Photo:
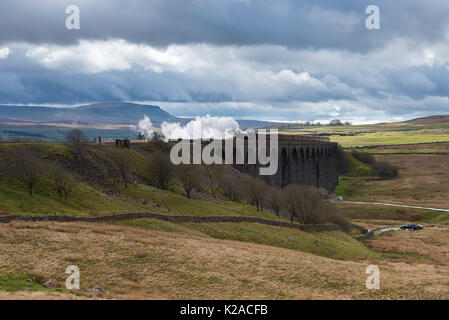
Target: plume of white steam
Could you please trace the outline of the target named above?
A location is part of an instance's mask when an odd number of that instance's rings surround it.
[[[162,122],[161,127],[165,142],[171,139],[223,139],[232,136],[233,132],[239,131],[239,125],[232,117],[212,117],[208,115],[205,117],[196,117],[196,119],[191,121],[184,126],[179,123]]]
[[[139,121],[137,125],[138,126],[131,125],[131,130],[135,131],[139,133],[145,137],[145,138],[150,139],[154,136],[153,126],[151,121],[149,117],[148,116],[144,116],[144,118]]]

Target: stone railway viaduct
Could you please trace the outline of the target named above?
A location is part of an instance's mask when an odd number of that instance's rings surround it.
[[[257,162],[253,164],[248,163],[248,153],[251,152],[257,156],[257,150],[249,149],[247,139],[244,140],[244,145],[240,150],[245,150],[245,154],[243,164],[237,164],[236,157],[236,139],[233,143],[234,149],[233,158],[234,156],[233,166],[240,171],[256,176],[262,177],[267,183],[284,187],[290,184],[294,184],[309,185],[318,188],[323,188],[331,192],[334,190],[338,183],[337,166],[337,143],[330,142],[328,138],[309,136],[278,134],[278,169],[276,174],[269,176],[259,176],[259,168],[263,166]],[[225,143],[222,139],[221,148],[223,151],[222,159],[225,159]],[[211,142],[211,140],[202,140],[203,147]],[[267,144],[267,148],[269,151],[269,136],[266,136]],[[190,140],[191,145],[194,140]]]
[[[323,188],[331,192],[334,190],[338,183],[337,164],[338,144],[330,142],[329,138],[313,136],[296,135],[278,134],[278,168],[277,173],[271,176],[261,176],[267,183],[284,187],[290,184],[294,184],[309,185],[318,188]],[[233,166],[240,171],[259,177],[259,169],[262,165],[258,163],[254,164],[248,164],[248,152],[251,151],[257,154],[257,150],[248,150],[248,145],[247,140],[244,140],[244,148],[240,148],[245,150],[244,164],[236,164],[236,143],[234,138],[234,162]],[[130,140],[115,141],[117,147],[129,147]],[[202,140],[203,145],[209,144],[211,140]],[[131,143],[141,143],[145,141],[135,140]],[[225,143],[222,139],[222,149],[225,150]],[[268,146],[269,144],[269,136],[266,136]],[[174,143],[182,140],[170,140]],[[193,143],[192,139],[189,143]]]
[[[308,136],[290,135],[285,135],[279,134],[278,139],[278,170],[276,174],[271,176],[260,176],[268,183],[284,187],[290,184],[294,184],[309,185],[318,188],[324,188],[329,191],[333,191],[338,184],[337,165],[337,150],[338,144],[330,142],[328,138]],[[255,176],[259,175],[260,164],[246,164],[235,164],[236,169],[243,172],[249,173]],[[247,161],[247,153],[244,160]]]

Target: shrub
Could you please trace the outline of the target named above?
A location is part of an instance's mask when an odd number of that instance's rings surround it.
[[[88,141],[88,139],[83,132],[79,129],[71,129],[66,135],[66,141],[73,144],[80,144],[87,143]]]
[[[243,182],[245,186],[245,194],[248,201],[257,208],[257,211],[262,211],[264,203],[265,197],[266,191],[267,193],[268,186],[261,178],[248,175],[245,175]]]
[[[167,189],[172,178],[175,172],[175,168],[170,159],[166,154],[159,150],[155,150],[151,155],[148,160],[146,165],[148,174],[149,174],[150,182],[155,186],[162,189]]]
[[[285,196],[283,203],[284,203],[284,210],[290,215],[291,223],[295,218],[301,223],[307,223],[311,214],[318,209],[319,206],[322,201],[320,194],[313,187],[300,185],[292,184],[283,189],[283,192]]]
[[[223,165],[203,165],[202,167],[205,180],[209,193],[215,198],[217,198],[219,190],[220,190],[223,180],[223,176],[225,175],[225,171],[224,170]]]
[[[154,138],[145,143],[139,145],[139,148],[143,150],[152,152],[158,150],[162,151],[164,153],[169,154],[172,147],[172,143],[166,142],[156,137],[154,137]]]
[[[191,198],[192,191],[201,189],[201,185],[200,172],[198,165],[188,164],[182,164],[177,167],[177,172],[179,180],[186,194],[187,198]]]
[[[358,151],[356,150],[352,150],[351,153],[352,156],[356,159],[364,163],[369,165],[373,165],[376,161],[374,156],[372,154],[365,152]]]
[[[338,146],[337,151],[337,174],[339,175],[343,175],[349,171],[350,165],[350,161],[346,153],[341,147],[342,146]]]
[[[318,224],[333,223],[339,226],[344,230],[349,231],[351,227],[349,221],[342,215],[334,204],[324,202],[324,198],[317,189],[309,186],[295,185],[290,185],[281,191],[284,193],[283,208],[290,216],[291,222],[295,219],[301,223],[306,224]]]
[[[132,165],[130,155],[128,149],[115,148],[110,150],[107,157],[111,160],[113,164],[118,170],[120,174],[121,179],[126,189],[130,180],[132,169],[131,170]]]
[[[283,196],[282,191],[279,187],[275,186],[270,186],[265,195],[265,202],[268,209],[269,209],[277,215],[279,216],[282,210],[283,202]]]
[[[60,198],[60,200],[64,198],[66,202],[70,195],[77,185],[79,180],[72,175],[60,168],[56,168],[50,176],[50,180],[52,183]]]
[[[390,179],[397,178],[399,175],[399,171],[397,167],[387,162],[377,162],[372,166],[371,175],[374,176],[380,177],[384,179]]]
[[[27,187],[30,196],[32,196],[34,191],[36,187],[43,177],[43,165],[42,161],[35,156],[31,151],[23,149],[16,149],[12,151],[7,156],[9,162],[8,165],[10,171],[13,175],[15,177]]]
[[[88,139],[80,129],[71,129],[66,135],[66,140],[68,143],[68,148],[74,157],[74,158],[80,162],[84,159],[84,155],[86,146]]]
[[[242,181],[242,175],[238,172],[230,168],[225,168],[221,178],[220,188],[223,196],[228,199],[235,202],[240,202],[243,198],[245,194],[243,190],[244,188]]]
[[[356,159],[349,153],[347,153],[347,156],[349,160],[349,169],[345,174],[346,176],[355,177],[367,177],[371,176],[371,166],[360,161]]]
[[[343,215],[335,204],[329,203],[323,203],[323,202],[319,205],[319,209],[313,212],[313,214],[309,215],[306,224],[321,224],[332,223],[341,227],[344,231],[348,232],[352,229],[351,224],[347,218]]]

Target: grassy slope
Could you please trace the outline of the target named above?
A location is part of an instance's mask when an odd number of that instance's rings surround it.
[[[220,200],[213,200],[203,201],[192,199],[188,199],[178,191],[165,191],[143,185],[131,185],[127,188],[118,185],[119,195],[109,195],[86,183],[80,182],[68,201],[61,200],[49,181],[42,181],[38,186],[33,196],[29,195],[25,187],[19,181],[8,178],[0,179],[0,214],[64,214],[84,216],[93,216],[116,213],[135,212],[150,212],[172,214],[201,215],[237,215],[266,218],[276,220],[280,219],[267,212],[259,212],[252,206],[242,203]],[[37,148],[40,157],[51,161],[60,158],[71,160],[71,155],[65,146],[61,144],[21,144],[20,147]],[[133,170],[137,175],[146,178],[144,153],[131,150],[129,152],[131,158]],[[106,156],[107,147],[97,148],[91,149],[101,159]],[[16,144],[0,145],[0,151],[9,148],[18,148]]]
[[[39,277],[37,279],[34,275],[18,274],[4,274],[0,272],[0,291],[12,292],[21,291],[30,291],[47,293],[52,292],[68,292],[68,290],[60,288],[50,289],[45,287],[43,284],[46,281]]]
[[[351,260],[381,257],[380,255],[368,249],[364,245],[345,233],[337,232],[327,232],[309,233],[287,228],[257,224],[245,223],[204,223],[200,224],[186,223],[174,223],[159,221],[151,219],[142,219],[117,222],[117,225],[137,227],[143,229],[185,234],[194,236],[205,237],[210,237],[218,239],[250,242],[278,247],[312,253],[318,255],[336,259]]]
[[[371,167],[368,165],[356,159],[348,152],[345,153],[349,161],[349,165],[348,170],[345,175],[339,177],[339,182],[334,192],[335,197],[341,196],[345,199],[356,199],[362,197],[366,192],[368,187],[367,178],[371,173]]]
[[[2,181],[0,185],[0,214],[64,214],[82,216],[93,216],[116,213],[135,212],[149,212],[171,214],[202,215],[237,215],[266,218],[275,220],[280,219],[267,212],[258,212],[253,206],[222,200],[212,200],[204,201],[192,199],[188,199],[184,196],[173,192],[160,190],[141,185],[134,185],[122,189],[120,195],[114,196],[109,196],[84,183],[79,184],[67,202],[60,199],[55,191],[50,185],[42,183],[33,196],[29,195],[22,185]]]
[[[369,177],[371,174],[371,167],[368,165],[356,159],[349,153],[347,153],[347,156],[349,160],[349,169],[345,176],[350,177]]]

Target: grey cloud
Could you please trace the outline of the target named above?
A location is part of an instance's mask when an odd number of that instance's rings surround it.
[[[0,4],[0,47],[7,46],[12,50],[6,59],[0,59],[0,103],[27,104],[77,104],[105,101],[154,101],[176,114],[190,116],[207,113],[240,118],[291,119],[327,119],[336,114],[341,118],[380,119],[397,116],[406,117],[449,112],[448,59],[449,47],[447,43],[449,2],[442,0],[417,1],[335,0],[300,1],[288,0],[178,0],[131,0],[126,2],[115,0],[42,0],[38,1],[2,0]],[[89,54],[66,60],[50,66],[26,54],[30,48],[55,44],[67,49],[84,41],[122,39],[127,44],[145,44],[162,49],[171,44],[193,47],[193,57],[210,63],[211,67],[190,67],[185,70],[169,67],[159,72],[146,67],[147,60],[125,50],[112,53],[131,61],[129,69],[105,68],[89,73],[91,65]],[[381,30],[369,31],[364,27],[365,9],[368,4],[378,4],[381,9]],[[65,6],[76,3],[81,8],[81,31],[65,30]],[[422,52],[427,49],[435,51],[435,61],[425,61]],[[307,72],[312,79],[303,83],[294,78]],[[203,44],[204,48],[195,48],[192,44]]]
[[[445,38],[446,18],[449,13],[449,3],[444,0],[431,0],[427,1],[409,0],[407,2],[367,0],[356,1],[346,0],[324,0],[308,1],[286,0],[215,0],[131,0],[126,2],[115,0],[62,0],[58,1],[46,0],[35,1],[19,0],[2,0],[0,7],[0,42],[24,41],[38,43],[74,44],[81,39],[99,39],[120,38],[132,42],[163,46],[171,44],[204,43],[223,45],[239,45],[272,44],[298,48],[334,48],[363,51],[385,45],[389,41],[396,38],[402,38],[426,42]],[[380,6],[382,29],[378,31],[367,31],[364,25],[365,17],[365,8],[372,3]],[[81,31],[66,31],[65,26],[65,7],[72,4],[80,5],[81,13]]]

